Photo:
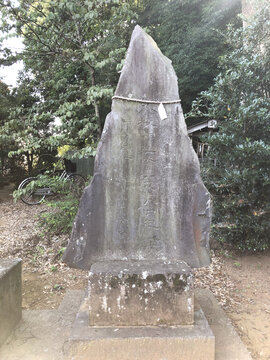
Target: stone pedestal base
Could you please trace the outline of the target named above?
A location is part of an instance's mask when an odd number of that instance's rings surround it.
[[[89,321],[89,305],[87,298],[82,305],[73,326],[68,345],[68,359],[85,360],[161,360],[215,360],[215,338],[201,310],[196,311],[194,318],[195,320],[194,325],[176,326],[153,326],[131,327],[91,327],[88,325]]]
[[[100,262],[93,265],[89,274],[89,297],[84,300],[73,327],[68,349],[70,359],[83,360],[178,360],[215,360],[215,339],[201,310],[198,310],[194,315],[194,306],[191,269],[184,262],[124,261],[111,261],[109,262]]]
[[[0,346],[3,344],[10,334],[13,329],[17,324],[20,320],[22,316],[22,311],[21,304],[22,300],[21,281],[21,259],[0,259]]]
[[[194,299],[192,287],[192,275],[191,270],[185,262],[178,261],[174,262],[134,261],[110,261],[95,263],[91,268],[89,276],[89,298],[90,310],[89,325],[94,326],[125,326],[178,325],[191,325],[194,321]]]

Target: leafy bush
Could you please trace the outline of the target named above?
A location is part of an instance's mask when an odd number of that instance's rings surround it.
[[[269,220],[270,208],[270,79],[270,7],[266,2],[249,25],[237,30],[229,28],[227,36],[228,43],[231,48],[231,52],[221,59],[221,72],[215,80],[215,84],[207,91],[202,93],[200,97],[194,102],[192,110],[189,116],[205,117],[209,119],[215,119],[219,121],[219,132],[206,139],[209,144],[208,163],[203,165],[202,173],[207,186],[213,197],[214,203],[213,234],[221,243],[232,244],[236,249],[253,251],[264,250],[270,246],[270,224]],[[217,159],[217,167],[211,159]]]
[[[47,174],[43,174],[45,175],[38,175],[37,177],[33,178],[28,178],[33,180],[28,182],[26,186],[24,186],[20,189],[14,191],[13,194],[13,198],[14,198],[16,202],[21,196],[26,195],[29,191],[33,192],[40,188],[50,188],[52,193],[56,196],[66,195],[69,193],[70,189],[70,183],[64,179],[60,179],[59,176],[51,176]]]
[[[40,214],[39,225],[42,229],[43,234],[50,235],[54,234],[54,235],[70,233],[73,225],[73,222],[77,212],[79,203],[79,199],[75,197],[71,194],[68,194],[64,197],[57,201],[52,201],[47,204],[52,209]]]
[[[53,190],[57,192],[58,198],[54,200],[48,202],[49,210],[40,214],[39,222],[39,226],[40,226],[44,235],[51,235],[68,234],[71,232],[74,220],[77,213],[80,200],[79,191],[80,190],[73,187],[77,184],[72,183],[71,187],[69,181],[67,181],[54,178],[51,183]],[[91,181],[91,177],[89,177],[86,182],[86,186]]]
[[[54,195],[51,197],[46,197],[46,200],[51,199],[45,203],[48,205],[48,209],[39,215],[39,225],[43,234],[48,236],[53,235],[66,234],[70,232],[72,228],[73,222],[77,212],[80,199],[79,194],[81,190],[76,188],[76,182],[70,181],[66,179],[61,179],[57,176],[39,175],[36,180],[32,181],[23,189],[14,191],[13,195],[16,200],[29,191],[34,191],[39,188],[50,188]],[[87,179],[89,183],[91,178]]]

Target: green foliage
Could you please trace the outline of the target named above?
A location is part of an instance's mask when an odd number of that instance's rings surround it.
[[[181,99],[184,112],[189,111],[192,102],[200,92],[209,88],[213,83],[213,79],[218,73],[218,65],[219,57],[225,54],[228,48],[221,33],[229,22],[233,22],[238,26],[242,25],[237,16],[241,9],[241,0],[181,0],[143,0],[144,6],[139,20],[143,25],[147,27],[164,54],[171,59],[179,81],[179,86]]]
[[[43,153],[44,151],[49,152],[50,146],[48,142],[48,137],[53,135],[50,125],[52,119],[50,112],[41,112],[40,98],[35,93],[36,90],[30,79],[25,77],[18,89],[17,88],[13,95],[14,101],[14,106],[8,110],[9,112],[5,122],[0,129],[0,140],[5,141],[9,157],[25,157],[28,167],[28,172],[31,173],[33,165],[34,157]]]
[[[270,243],[269,235],[270,230],[269,214],[270,210],[270,108],[270,6],[266,2],[250,24],[242,29],[235,30],[230,26],[227,36],[227,41],[231,51],[221,59],[221,73],[216,77],[214,85],[207,91],[203,92],[199,98],[194,102],[190,116],[202,117],[219,120],[219,132],[207,139],[210,146],[209,159],[217,159],[217,167],[211,161],[203,166],[203,175],[214,200],[214,234],[221,242],[230,243],[237,249],[254,251],[263,250],[269,247]]]
[[[13,195],[16,201],[23,195],[25,195],[29,190],[34,191],[41,188],[50,188],[55,195],[51,201],[47,201],[48,209],[40,214],[39,223],[40,228],[43,235],[55,235],[63,233],[65,234],[71,231],[74,219],[78,209],[79,201],[79,197],[74,195],[71,189],[72,185],[68,179],[64,180],[59,178],[59,176],[51,176],[44,174],[46,175],[39,175],[36,180],[32,181],[23,189],[14,191]]]
[[[2,127],[3,127],[8,116],[8,112],[10,108],[12,105],[12,98],[7,85],[0,80],[0,132]],[[4,181],[3,176],[7,167],[7,160],[6,162],[7,154],[6,143],[5,139],[1,139],[0,144],[0,185]]]
[[[0,186],[10,181],[15,182],[20,181],[21,177],[25,176],[25,172],[21,165],[21,160],[19,156],[15,156],[12,158],[8,158],[8,153],[16,148],[15,139],[16,134],[16,130],[10,128],[10,133],[6,131],[9,121],[9,115],[15,108],[17,103],[17,99],[13,91],[10,91],[7,85],[0,80]],[[13,175],[16,173],[16,176]]]
[[[44,188],[50,188],[53,194],[60,196],[63,195],[68,195],[71,191],[70,187],[70,182],[66,179],[60,179],[58,175],[50,176],[52,175],[44,174],[40,174],[30,182],[24,187],[22,189],[18,189],[13,192],[13,197],[16,202],[22,195],[26,195],[29,191],[32,192],[36,191],[37,189]]]
[[[43,235],[53,235],[66,234],[70,233],[72,228],[73,222],[77,212],[79,203],[79,199],[71,195],[73,194],[68,194],[57,201],[51,202],[47,205],[52,209],[40,214],[39,225],[41,227]]]
[[[110,110],[111,97],[117,82],[131,33],[137,21],[149,30],[165,54],[172,59],[178,76],[184,110],[189,108],[191,102],[199,91],[208,88],[217,72],[216,68],[218,56],[224,54],[226,47],[222,38],[215,29],[221,29],[238,13],[240,0],[193,0],[189,1],[167,0],[116,0],[112,1],[102,0],[89,1],[65,0],[50,0],[46,1],[26,0],[13,1],[3,0],[0,5],[1,16],[0,31],[8,36],[12,33],[23,37],[24,51],[13,55],[9,49],[2,49],[0,56],[0,64],[9,65],[17,59],[23,60],[24,69],[20,76],[19,86],[14,93],[12,105],[6,113],[5,121],[0,127],[0,142],[5,144],[5,157],[20,158],[29,174],[33,173],[36,159],[44,153],[53,152],[60,146],[66,145],[76,151],[76,157],[95,155],[96,145],[100,137],[106,115]]]
[[[27,161],[29,174],[32,170],[33,158],[43,153],[56,150],[58,146],[68,145],[73,149],[82,149],[83,154],[95,154],[95,145],[99,139],[106,115],[109,111],[111,97],[118,78],[117,69],[125,54],[126,49],[136,18],[134,10],[136,6],[134,1],[117,0],[113,1],[101,0],[90,1],[60,0],[37,1],[33,0],[22,0],[15,2],[8,0],[3,0],[0,6],[2,17],[0,24],[0,28],[4,33],[16,30],[16,34],[23,38],[24,51],[17,55],[24,63],[24,70],[15,95],[17,100],[15,108],[10,112],[4,127],[0,131],[0,139],[5,137],[9,146],[9,155],[25,157]]]
[[[74,219],[77,213],[80,199],[80,196],[74,196],[72,189],[73,184],[71,184],[69,180],[62,180],[57,177],[52,177],[45,175],[40,175],[36,181],[29,184],[29,186],[40,187],[50,187],[57,196],[50,201],[47,202],[49,209],[41,213],[39,217],[39,224],[42,234],[48,236],[70,233],[73,225]],[[13,193],[17,197],[21,195],[23,191],[18,190]],[[59,253],[59,257],[63,253],[64,249],[62,248]],[[88,184],[91,179],[90,177],[87,181]]]

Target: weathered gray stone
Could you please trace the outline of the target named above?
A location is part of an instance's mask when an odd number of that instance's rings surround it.
[[[216,360],[248,360],[252,359],[228,318],[217,302],[210,290],[202,289],[195,289],[195,300],[199,300],[200,305],[212,331],[209,334],[207,321],[198,321],[198,317],[204,318],[195,308],[195,326],[181,326],[166,327],[162,326],[148,327],[89,327],[89,299],[83,301],[84,291],[76,290],[68,290],[63,301],[58,310],[23,310],[23,319],[10,339],[0,349],[0,360],[64,360],[71,359],[81,360],[98,359],[121,360],[126,359],[131,360],[138,359],[151,360],[156,358],[151,356],[154,352],[157,360],[161,359],[162,351],[169,353],[178,360],[184,358],[179,355],[181,352],[181,341],[176,339],[186,334],[189,328],[190,336],[194,327],[193,340],[188,336],[185,348],[189,347],[191,353],[196,351],[195,355],[201,354],[190,358],[193,360],[197,359],[210,360],[211,358],[205,350],[209,351],[207,344],[213,346],[213,333],[215,337]],[[154,344],[159,343],[159,347],[163,341],[164,347],[156,349]],[[198,326],[202,332],[197,332]],[[196,335],[199,339],[196,344]],[[172,359],[164,356],[163,359]],[[154,343],[150,341],[155,337]],[[137,336],[141,339],[136,341]],[[159,337],[163,339],[159,342]]]
[[[124,326],[169,325],[191,325],[194,321],[194,299],[192,287],[192,277],[191,270],[185,263],[180,261],[173,263],[168,262],[140,261],[116,261],[112,262],[107,262],[95,263],[91,268],[89,276],[89,297],[90,313],[89,324],[92,326]]]
[[[158,104],[153,104],[114,99],[112,103],[112,111],[107,117],[97,152],[94,175],[91,185],[85,189],[74,225],[70,241],[63,259],[69,266],[87,269],[95,262],[110,260],[183,260],[193,267],[205,266],[209,264],[210,197],[200,178],[199,162],[188,137],[181,104],[164,104],[168,117],[162,121],[158,112]],[[124,67],[122,71],[115,95],[146,100],[171,101],[179,99],[176,75],[169,59],[162,55],[155,42],[137,25],[132,36]]]
[[[21,301],[22,303],[21,278],[21,259],[0,259],[0,347],[8,337],[15,326],[17,325],[21,318],[22,314]]]
[[[80,290],[67,290],[63,300],[58,309],[44,310],[23,310],[23,319],[18,325],[15,330],[4,345],[0,349],[0,360],[67,360],[67,356],[63,355],[63,349],[70,335],[70,331],[81,303],[84,296],[84,291]]]
[[[201,310],[195,311],[195,321],[194,325],[177,326],[167,327],[162,326],[118,327],[88,327],[88,307],[83,303],[76,318],[66,350],[68,355],[68,359],[85,360],[150,360],[180,360],[215,360],[215,339],[211,330]]]

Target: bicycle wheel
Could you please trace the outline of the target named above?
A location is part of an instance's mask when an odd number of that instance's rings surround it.
[[[36,189],[32,187],[29,187],[29,184],[34,181],[38,179],[35,178],[27,178],[20,184],[18,188],[19,190],[23,190],[26,189],[26,191],[21,195],[20,199],[25,203],[28,205],[36,205],[41,203],[45,198],[45,195],[40,191],[39,193],[39,189]],[[27,187],[28,185],[28,189]]]
[[[85,187],[85,181],[84,177],[78,174],[70,174],[67,179],[70,183],[70,190],[75,197],[80,198]]]

